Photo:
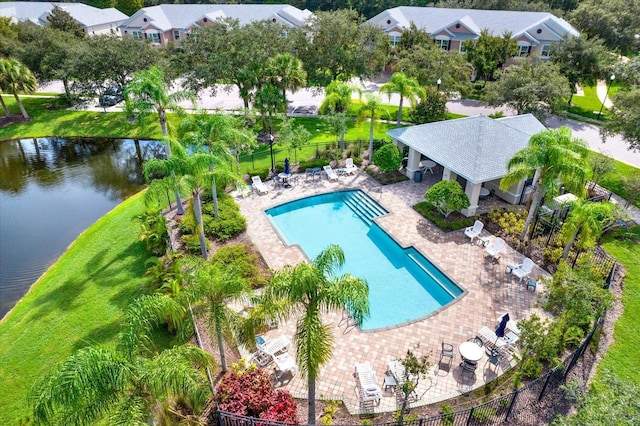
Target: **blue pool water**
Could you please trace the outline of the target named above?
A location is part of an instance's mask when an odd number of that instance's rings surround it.
[[[338,244],[345,253],[345,264],[339,273],[349,272],[354,276],[365,279],[369,285],[370,316],[361,326],[364,331],[399,325],[425,316],[447,304],[464,292],[433,264],[412,247],[404,249],[370,219],[387,212],[362,191],[344,191],[310,197],[281,205],[265,211],[284,240],[288,245],[299,244],[309,259],[313,259],[330,244]]]

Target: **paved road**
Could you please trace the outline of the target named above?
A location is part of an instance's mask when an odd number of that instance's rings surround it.
[[[604,144],[597,126],[551,116],[546,123],[549,128],[556,128],[562,126],[568,126],[573,130],[574,136],[585,140],[593,151],[601,151],[618,160],[634,166],[640,168],[640,152],[632,152],[627,149],[628,145],[620,136],[609,137]],[[234,86],[221,86],[214,97],[209,91],[203,91],[198,98],[198,106],[210,110],[226,110],[241,109],[243,105],[237,90]],[[315,114],[324,97],[323,89],[304,89],[286,95],[290,103],[288,113]],[[450,112],[471,116],[482,114],[489,115],[497,111],[501,111],[506,115],[514,115],[515,111],[504,108],[489,107],[484,103],[473,100],[452,100],[447,103],[447,107]],[[359,83],[364,93],[377,93],[384,81],[365,81]],[[61,93],[63,91],[61,83],[55,82],[38,88],[42,91],[55,92]],[[398,95],[393,94],[390,98],[383,96],[384,101],[396,105],[400,102]],[[86,108],[102,111],[104,109],[96,105],[91,105]],[[192,106],[186,101],[183,105],[186,109]],[[117,106],[106,110],[119,110]]]

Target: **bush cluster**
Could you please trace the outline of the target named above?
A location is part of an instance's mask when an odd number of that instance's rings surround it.
[[[428,219],[442,229],[454,231],[462,229],[473,225],[474,218],[464,218],[456,220],[445,220],[428,202],[420,202],[413,206],[414,210],[415,210],[424,217]]]
[[[160,209],[149,209],[134,218],[140,223],[140,230],[139,239],[145,243],[147,251],[154,255],[158,256],[164,254],[168,247],[168,237],[166,223],[166,219]]]
[[[251,368],[244,371],[229,371],[222,379],[216,389],[218,400],[218,409],[241,415],[290,423],[298,424],[296,415],[297,405],[288,391],[284,390],[274,390],[272,384],[270,376],[262,370]]]
[[[214,219],[214,206],[212,202],[204,202],[202,207],[203,217],[204,231],[207,236],[222,242],[226,241],[236,236],[245,231],[247,226],[246,219],[241,214],[238,206],[231,196],[223,192],[218,192],[218,205],[219,219]],[[184,235],[191,234],[196,234],[196,222],[194,217],[192,204],[190,203],[186,213],[179,223],[180,230]]]
[[[525,218],[524,214],[521,212],[516,212],[492,207],[487,216],[490,220],[501,228],[506,236],[515,235],[519,235],[524,228]]]
[[[266,284],[267,277],[262,274],[258,264],[257,256],[248,250],[248,247],[244,244],[235,244],[221,247],[216,251],[211,259],[211,263],[217,263],[233,270],[236,275],[246,280],[251,284],[252,288],[256,288],[261,287]]]

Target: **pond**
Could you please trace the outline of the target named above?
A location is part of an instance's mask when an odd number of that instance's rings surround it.
[[[144,184],[141,164],[148,158],[164,156],[164,149],[161,142],[126,139],[77,139],[53,138],[24,139],[0,142],[0,319],[8,312],[38,278],[65,250],[72,241],[84,230],[122,201],[140,190]]]

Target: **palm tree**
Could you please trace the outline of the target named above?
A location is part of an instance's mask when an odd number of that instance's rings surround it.
[[[558,194],[561,184],[570,192],[579,196],[584,193],[587,174],[587,156],[588,150],[585,142],[579,139],[572,138],[571,130],[566,127],[539,132],[530,138],[529,146],[515,153],[508,163],[508,173],[501,179],[500,188],[505,191],[511,186],[534,174],[533,183],[534,191],[532,200],[524,227],[520,237],[520,242],[525,240],[529,226],[539,207],[544,196],[554,197]]]
[[[184,147],[174,141],[167,141],[168,145],[172,146],[174,155],[166,159],[149,159],[144,166],[144,172],[147,179],[154,174],[160,174],[167,176],[162,180],[169,179],[178,191],[181,187],[191,192],[198,231],[202,256],[207,259],[208,255],[202,215],[202,207],[201,196],[205,189],[212,181],[218,169],[210,170],[210,166],[212,162],[212,155],[202,151],[197,151],[189,155]],[[151,184],[149,190],[144,194],[147,200],[157,198],[163,194],[165,185],[156,185]]]
[[[319,112],[323,114],[330,112],[338,114],[346,121],[346,114],[352,102],[352,95],[355,90],[361,95],[360,89],[356,87],[334,79],[326,88],[325,91],[326,96],[319,108]],[[340,149],[344,151],[344,128],[347,126],[342,126],[343,129],[341,133],[340,145]]]
[[[255,139],[253,132],[241,125],[237,119],[228,115],[212,115],[203,110],[193,114],[187,115],[182,121],[179,128],[182,143],[188,146],[199,148],[206,147],[208,152],[211,156],[212,161],[209,171],[213,171],[214,164],[218,165],[218,175],[224,173],[225,181],[241,181],[237,173],[233,173],[231,165],[234,157],[231,148],[236,152],[243,146],[253,146]],[[215,176],[212,178],[212,194],[214,206],[214,218],[219,218],[216,183]],[[235,156],[237,172],[239,170],[239,156]]]
[[[369,162],[372,162],[373,148],[373,136],[375,119],[382,114],[386,114],[387,112],[382,105],[379,97],[371,94],[367,94],[365,103],[361,105],[358,111],[358,120],[363,120],[365,117],[370,119],[369,143],[368,156]]]
[[[255,312],[266,311],[268,316],[282,320],[290,318],[302,313],[302,317],[298,318],[295,333],[296,359],[301,372],[308,380],[308,401],[309,407],[308,424],[315,425],[315,381],[320,372],[320,367],[330,359],[334,340],[332,328],[322,323],[320,313],[342,309],[347,310],[359,324],[369,315],[368,286],[365,281],[347,274],[339,276],[334,275],[344,263],[344,253],[337,245],[330,245],[317,256],[312,263],[302,263],[295,266],[287,266],[274,274],[262,297],[260,307],[256,307]]]
[[[227,367],[224,347],[224,332],[230,330],[233,324],[239,322],[239,314],[228,307],[229,302],[247,295],[251,289],[247,281],[239,276],[234,270],[193,257],[186,257],[185,261],[188,287],[186,289],[188,299],[195,309],[201,308],[207,312],[210,326],[214,330],[217,337],[220,356],[220,364],[223,372],[227,371]]]
[[[183,109],[178,103],[185,100],[190,100],[195,104],[195,97],[190,91],[178,91],[171,93],[169,92],[170,88],[165,79],[164,72],[154,65],[148,69],[135,72],[131,80],[125,88],[123,93],[125,98],[125,111],[129,117],[138,114],[139,120],[145,115],[152,112],[157,112],[165,145],[167,157],[171,157],[171,147],[168,142],[167,111],[173,111],[177,113],[182,113]],[[174,191],[177,204],[177,213],[181,215],[184,214],[179,192],[176,187]]]
[[[35,92],[37,85],[36,79],[30,70],[23,64],[17,60],[9,58],[10,59],[0,59],[0,86],[1,90],[6,91],[14,95],[17,104],[25,120],[30,118],[24,107],[18,95],[19,92],[30,93]],[[2,101],[6,114],[7,110],[3,100]]]
[[[286,99],[280,92],[278,88],[270,83],[266,83],[258,90],[256,92],[254,96],[254,106],[260,111],[263,130],[267,129],[265,118],[266,113],[268,116],[268,129],[270,133],[272,133],[273,127],[273,115],[286,111]]]
[[[567,242],[564,248],[563,255],[563,259],[567,259],[571,248],[575,243],[576,240],[579,236],[582,247],[589,247],[599,238],[605,228],[613,220],[613,215],[612,204],[607,202],[576,201],[572,207],[568,217],[562,228],[562,235]]]
[[[306,73],[300,60],[289,53],[283,53],[269,59],[267,66],[270,82],[282,91],[282,96],[286,99],[286,90],[288,89],[294,92],[306,85]]]
[[[119,341],[115,350],[96,347],[86,347],[73,354],[52,374],[35,383],[31,392],[34,417],[38,423],[89,425],[104,421],[115,424],[126,423],[146,424],[152,415],[152,410],[159,401],[169,401],[177,398],[196,415],[202,414],[211,392],[201,368],[215,366],[215,362],[209,354],[193,345],[177,346],[158,352],[144,343],[149,341],[147,331],[162,321],[162,312],[177,306],[169,297],[156,295],[139,298],[128,311],[119,336]],[[156,312],[150,316],[145,316],[150,312]],[[144,317],[137,316],[144,312]]]
[[[414,105],[417,99],[423,99],[425,96],[425,90],[420,85],[416,79],[408,77],[403,72],[395,72],[389,81],[381,86],[379,92],[382,93],[386,93],[390,99],[392,93],[398,93],[400,97],[397,119],[397,127],[401,127],[403,103],[405,97],[409,99],[412,105]]]

